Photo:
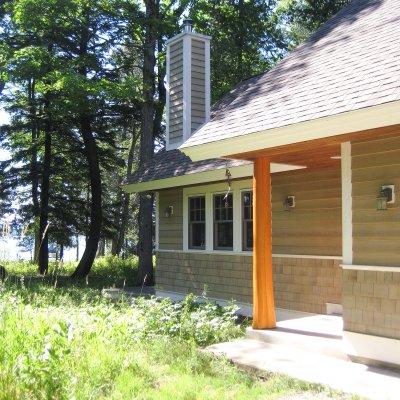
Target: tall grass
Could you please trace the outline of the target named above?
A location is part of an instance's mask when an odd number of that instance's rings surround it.
[[[120,287],[124,286],[129,287],[135,285],[135,280],[137,272],[138,262],[137,257],[133,256],[123,259],[117,256],[108,255],[96,259],[87,279],[90,283],[90,287],[98,287],[111,286]],[[23,276],[28,280],[37,277],[38,269],[37,264],[27,261],[5,261],[0,263],[5,266],[10,279]],[[49,264],[48,276],[41,280],[54,283],[56,279],[61,283],[65,282],[65,278],[71,275],[77,266],[77,262],[70,262],[64,263],[52,260]]]
[[[223,359],[216,358],[200,350],[205,345],[219,341],[230,340],[242,335],[243,328],[236,319],[233,305],[223,309],[211,303],[198,305],[190,295],[183,303],[174,303],[168,300],[138,298],[133,301],[127,298],[113,302],[102,297],[98,287],[72,285],[56,286],[45,280],[26,280],[21,276],[0,286],[0,400],[19,400],[148,399],[188,400],[193,399],[271,399],[294,392],[324,390],[319,387],[311,386],[282,376],[268,376],[266,380],[240,371]],[[26,266],[19,266],[20,270],[27,271]],[[104,271],[108,274],[108,267],[104,267]]]

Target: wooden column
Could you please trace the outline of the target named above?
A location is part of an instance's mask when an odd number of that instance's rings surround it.
[[[254,160],[253,191],[253,329],[260,329],[275,328],[276,324],[273,286],[272,263],[272,255],[271,192],[270,162],[268,158],[264,157],[260,157]]]

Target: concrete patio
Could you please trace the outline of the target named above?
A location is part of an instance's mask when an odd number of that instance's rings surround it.
[[[277,310],[277,329],[271,330],[259,330],[247,329],[246,339],[213,345],[208,348],[214,354],[223,355],[239,366],[258,370],[284,374],[308,382],[326,385],[333,389],[375,400],[398,400],[400,391],[400,372],[381,367],[373,367],[362,364],[351,362],[346,353],[346,346],[342,338],[342,318],[338,316],[319,315],[282,310]]]

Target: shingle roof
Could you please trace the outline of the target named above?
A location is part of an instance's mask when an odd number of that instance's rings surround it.
[[[394,101],[400,99],[400,0],[354,0],[324,25],[305,43],[297,48],[270,71],[242,82],[223,98],[214,111],[212,119],[192,135],[181,148],[194,146],[262,131]]]
[[[192,162],[190,158],[178,150],[172,150],[168,151],[162,150],[154,155],[153,159],[135,172],[124,184],[140,183],[180,176],[199,173],[212,170],[225,168],[228,166],[229,168],[252,163],[248,161],[236,160],[211,159],[207,160]]]

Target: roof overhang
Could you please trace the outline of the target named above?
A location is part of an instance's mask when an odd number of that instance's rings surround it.
[[[253,133],[237,136],[230,138],[192,146],[183,144],[179,149],[194,161],[205,160],[203,159],[226,157],[233,154],[239,154],[320,139],[393,125],[400,124],[400,101],[396,100],[391,102],[315,119]],[[218,137],[218,131],[214,135]],[[347,138],[343,136],[343,142]]]
[[[202,172],[183,175],[162,179],[144,182],[129,184],[123,186],[123,190],[128,193],[135,193],[160,190],[168,188],[204,184],[212,182],[222,181],[226,179],[225,170],[224,168],[221,168]],[[247,164],[233,167],[229,167],[232,179],[248,178],[253,176],[253,166],[252,162]],[[301,169],[306,168],[303,166],[275,163],[271,163],[271,173],[281,172]]]

